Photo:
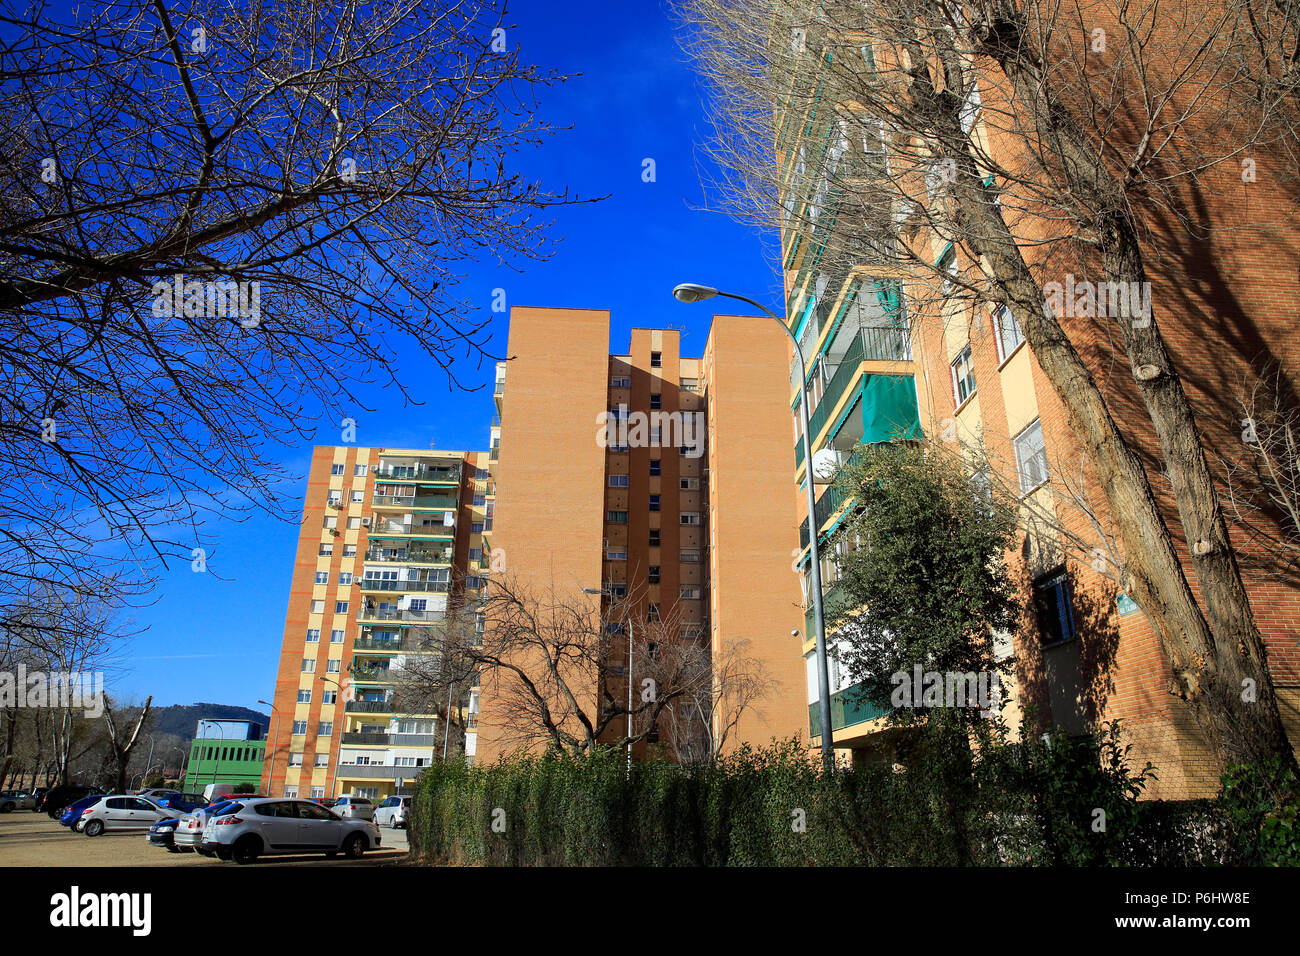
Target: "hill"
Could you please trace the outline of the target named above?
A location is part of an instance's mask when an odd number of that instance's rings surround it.
[[[208,703],[196,703],[189,705],[172,705],[153,708],[154,724],[152,731],[156,736],[171,735],[188,741],[193,738],[199,719],[249,720],[260,724],[263,738],[268,733],[269,716],[242,706]]]

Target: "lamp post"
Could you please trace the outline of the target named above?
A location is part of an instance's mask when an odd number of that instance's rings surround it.
[[[624,608],[628,629],[628,652],[627,673],[628,695],[627,718],[627,775],[630,779],[632,756],[631,746],[632,726],[633,689],[632,678],[633,642],[633,634],[632,617],[625,604]],[[582,588],[583,593],[592,595],[613,596],[607,588]]]
[[[204,719],[200,721],[200,725],[217,724],[219,732],[219,738],[222,744],[215,749],[215,756],[212,782],[215,786],[219,773],[219,766],[222,749],[224,745],[224,730],[216,721]]]
[[[146,732],[144,735],[149,737],[151,744],[149,755],[146,761],[145,776],[148,776],[148,772],[152,763],[155,742],[152,733]]]
[[[185,775],[186,753],[182,747],[173,747],[167,752],[169,753],[173,751],[178,752],[182,758],[178,765],[178,772],[177,779],[179,787],[183,789]]]
[[[266,705],[270,709],[272,716],[272,728],[268,745],[271,749],[266,792],[268,796],[272,795],[271,790],[273,782],[273,777],[275,758],[275,741],[274,730],[278,717],[278,712],[274,706],[268,701],[258,699],[257,703]]]
[[[694,303],[718,296],[735,299],[759,309],[777,322],[793,344],[799,367],[801,428],[805,467],[810,546],[810,583],[813,604],[821,737],[821,750],[824,769],[831,770],[834,765],[834,758],[829,695],[829,677],[825,637],[824,613],[817,523],[815,514],[816,498],[813,483],[813,468],[809,414],[809,398],[805,383],[806,370],[803,352],[796,336],[781,318],[761,304],[747,297],[692,283],[682,283],[673,288],[673,296],[683,303]]]

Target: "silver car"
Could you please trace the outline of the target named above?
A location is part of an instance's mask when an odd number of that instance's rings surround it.
[[[91,837],[98,836],[106,830],[147,829],[159,820],[182,816],[180,812],[166,808],[146,798],[130,795],[110,795],[84,810],[78,822],[80,831]]]
[[[32,810],[35,806],[35,798],[25,790],[5,790],[0,793],[0,813],[5,813],[17,810]]]
[[[380,848],[380,830],[371,820],[343,819],[330,810],[310,800],[278,798],[258,798],[240,802],[238,809],[230,808],[209,818],[204,827],[202,846],[224,860],[234,859],[237,863],[246,864],[265,854],[297,854],[322,852],[329,858],[341,853],[352,859],[360,858],[367,850]]]
[[[173,839],[173,846],[182,852],[195,851],[202,855],[212,855],[212,851],[202,847],[203,830],[207,820],[214,812],[237,806],[239,801],[222,801],[199,808],[190,813],[181,815]]]
[[[373,820],[375,813],[375,804],[369,799],[364,797],[349,795],[338,797],[332,809],[339,816],[345,819],[356,819]]]
[[[377,826],[388,826],[392,828],[403,828],[407,827],[407,821],[411,800],[411,796],[390,796],[382,802],[374,812],[374,821]]]

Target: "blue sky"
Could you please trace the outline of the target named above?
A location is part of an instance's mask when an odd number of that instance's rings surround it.
[[[558,126],[572,126],[517,162],[520,170],[556,192],[567,186],[585,196],[610,194],[608,201],[559,210],[552,234],[562,238],[549,262],[525,265],[524,271],[469,266],[463,290],[485,317],[494,318],[492,348],[504,352],[507,316],[490,313],[493,288],[504,288],[509,306],[524,305],[608,309],[612,312],[611,349],[624,349],[631,327],[685,326],[684,354],[702,353],[712,312],[707,304],[680,306],[669,294],[676,282],[697,281],[749,294],[779,311],[779,288],[769,263],[774,238],[705,210],[699,171],[709,168],[700,148],[707,130],[701,87],[674,38],[675,25],[666,5],[646,0],[575,2],[571,0],[515,0],[506,41],[538,66],[578,76],[543,93],[541,117]],[[113,693],[140,700],[151,693],[157,705],[209,701],[254,707],[273,692],[296,541],[296,524],[260,517],[207,526],[217,541],[208,563],[214,574],[195,574],[184,564],[163,573],[151,604],[132,613],[140,633],[108,680]],[[374,412],[359,416],[358,445],[486,449],[493,407],[490,390],[451,393],[440,371],[415,361],[398,372],[422,406],[404,407],[400,396],[378,390],[364,395]],[[455,369],[463,383],[490,385],[493,366],[468,359]],[[304,474],[311,448],[305,445],[284,456],[283,463],[298,476]],[[656,182],[642,182],[642,162],[655,160]],[[332,423],[320,422],[322,443],[328,443]]]

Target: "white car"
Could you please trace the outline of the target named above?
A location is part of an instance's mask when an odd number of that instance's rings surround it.
[[[411,796],[390,796],[382,802],[374,812],[373,819],[377,826],[388,826],[392,828],[403,828],[407,827],[407,821],[411,800]]]
[[[381,848],[380,830],[371,820],[343,819],[330,810],[312,801],[303,799],[255,798],[233,806],[209,818],[205,824],[202,847],[224,860],[234,859],[237,863],[246,864],[265,854],[296,854],[322,852],[330,858],[341,853],[352,859],[360,858],[367,850]]]
[[[180,817],[180,812],[163,807],[149,799],[132,795],[110,795],[83,811],[81,818],[77,821],[79,830],[89,836],[98,836],[106,830],[146,830],[159,820]]]
[[[370,799],[358,796],[346,795],[338,798],[332,809],[340,817],[346,819],[373,820],[375,813],[375,805]]]

